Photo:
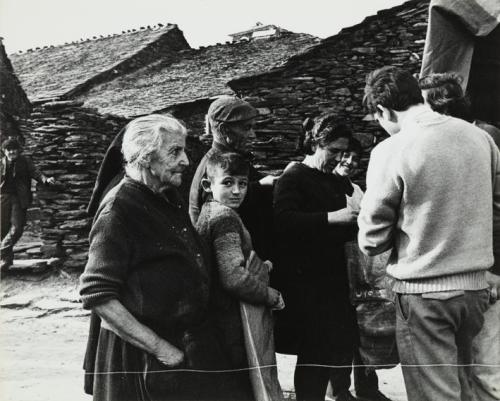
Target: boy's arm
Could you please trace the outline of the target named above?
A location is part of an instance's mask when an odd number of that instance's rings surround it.
[[[223,288],[234,296],[243,301],[255,304],[264,304],[269,306],[273,306],[278,302],[279,292],[272,288],[268,287],[266,283],[251,273],[246,268],[246,262],[242,250],[241,238],[239,232],[239,221],[233,216],[229,215],[225,215],[214,218],[212,234],[214,252],[219,279]]]

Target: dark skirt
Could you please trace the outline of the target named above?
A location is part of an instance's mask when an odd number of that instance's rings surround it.
[[[347,358],[352,357],[352,348],[356,341],[356,318],[355,311],[350,302],[347,283],[344,288],[333,282],[334,278],[327,277],[322,280],[310,280],[282,282],[280,287],[286,306],[284,310],[275,313],[276,322],[275,331],[275,340],[277,352],[288,354],[308,354],[309,363],[336,365]]]
[[[205,401],[234,400],[239,391],[237,384],[230,372],[223,372],[229,369],[230,365],[220,347],[213,330],[206,327],[197,331],[185,333],[176,341],[170,341],[184,351],[185,358],[182,364],[172,368],[167,367],[153,356],[139,349],[124,341],[114,333],[101,327],[95,357],[93,380],[93,401]]]

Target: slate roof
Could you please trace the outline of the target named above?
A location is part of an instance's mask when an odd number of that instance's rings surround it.
[[[131,60],[140,52],[161,39],[175,31],[180,32],[175,24],[150,28],[143,28],[105,37],[83,40],[59,46],[52,46],[20,53],[11,54],[10,58],[21,83],[31,101],[36,101],[60,97],[97,76],[111,72],[122,63]],[[190,46],[185,42],[184,49]]]
[[[22,87],[21,86],[10,61],[6,53],[1,38],[0,41],[0,112],[14,116],[26,116],[31,110],[31,105]]]
[[[240,76],[264,72],[283,63],[293,55],[304,51],[311,46],[319,43],[319,38],[306,34],[286,33],[276,37],[216,45],[198,49],[183,50],[166,60],[160,60],[138,70],[97,86],[77,99],[85,101],[86,106],[95,107],[102,113],[110,113],[130,117],[158,111],[179,103],[190,102],[223,94],[233,93],[226,84],[230,80]]]
[[[355,36],[366,28],[373,24],[378,26],[380,19],[389,20],[393,20],[395,24],[402,19],[411,21],[414,20],[416,24],[421,24],[428,25],[420,20],[427,20],[428,9],[430,0],[409,0],[399,5],[388,9],[379,10],[376,14],[368,16],[361,22],[352,26],[344,28],[337,34],[326,38],[320,41],[320,43],[301,53],[292,56],[282,65],[261,73],[243,75],[228,82],[228,85],[236,91],[242,83],[244,85],[249,82],[279,75],[285,71],[293,68],[294,66],[303,64],[305,61],[324,56],[324,52],[328,53],[332,46],[343,46],[345,38]],[[360,48],[350,49],[355,52],[363,47],[360,43]],[[344,43],[349,43],[349,40]]]

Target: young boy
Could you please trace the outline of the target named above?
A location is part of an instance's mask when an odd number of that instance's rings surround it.
[[[213,309],[219,336],[234,369],[243,369],[248,367],[240,310],[240,301],[258,305],[265,305],[273,309],[283,309],[284,303],[280,293],[269,286],[268,272],[271,266],[270,262],[258,262],[256,271],[251,272],[246,267],[246,263],[252,251],[252,240],[236,211],[247,195],[249,164],[242,156],[236,153],[211,154],[207,163],[207,178],[202,180],[203,189],[211,196],[203,205],[196,227],[203,239],[211,246],[214,269],[213,286]],[[245,400],[254,400],[248,371],[234,372],[234,378],[241,383],[240,387],[244,393]]]

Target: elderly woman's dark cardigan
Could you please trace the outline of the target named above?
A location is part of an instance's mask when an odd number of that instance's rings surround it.
[[[217,369],[224,366],[217,353],[217,344],[210,342],[209,324],[207,324],[209,291],[209,274],[204,249],[175,190],[163,195],[156,194],[144,185],[125,176],[121,183],[106,195],[99,209],[90,234],[89,260],[81,277],[80,292],[84,308],[90,309],[111,299],[118,299],[136,319],[153,330],[157,334],[186,353],[186,361],[182,367]],[[150,355],[126,342],[109,330],[101,326],[97,348],[93,392],[95,400],[117,401],[134,400],[150,400],[155,394],[165,400],[182,390],[186,375],[169,373],[148,375],[148,369],[163,370],[167,368]],[[191,387],[196,383],[196,378],[190,375]],[[108,372],[126,372],[142,372],[130,373],[101,374]]]

